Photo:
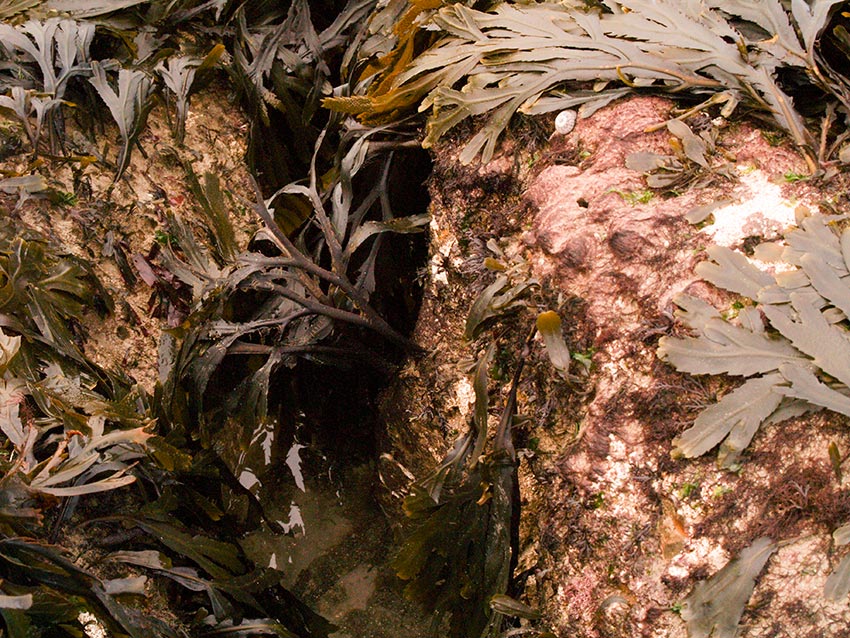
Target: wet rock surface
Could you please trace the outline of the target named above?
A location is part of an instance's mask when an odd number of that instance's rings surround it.
[[[823,600],[823,581],[844,554],[832,547],[830,533],[850,516],[850,490],[834,476],[826,451],[831,442],[850,449],[845,419],[821,414],[761,429],[737,474],[718,470],[713,459],[672,460],[671,440],[691,424],[700,410],[735,385],[731,379],[683,376],[656,358],[659,336],[683,333],[672,314],[671,297],[683,290],[726,309],[733,299],[697,279],[692,270],[713,242],[750,252],[754,238],[771,238],[794,221],[799,206],[847,208],[843,175],[825,184],[785,179],[805,171],[805,161],[787,146],[772,146],[756,125],[741,122],[719,129],[710,169],[668,191],[650,191],[642,174],[625,166],[631,152],[673,153],[668,131],[645,132],[669,117],[672,103],[658,98],[638,98],[614,104],[579,122],[569,134],[550,136],[554,117],[529,119],[510,131],[499,154],[486,166],[462,166],[456,159],[464,140],[446,141],[434,148],[429,261],[419,274],[425,293],[413,337],[427,352],[406,361],[382,395],[376,459],[331,477],[319,458],[299,483],[284,455],[274,458],[279,476],[263,499],[287,533],[258,532],[243,539],[245,552],[280,571],[282,582],[339,627],[336,637],[423,636],[431,620],[402,596],[403,586],[388,564],[405,522],[400,504],[412,477],[423,478],[466,426],[475,397],[468,369],[487,344],[463,340],[464,326],[472,302],[495,277],[485,264],[494,241],[508,263],[522,263],[528,276],[541,282],[533,302],[560,312],[569,349],[590,367],[572,384],[556,376],[540,344],[535,344],[518,397],[522,421],[515,427],[522,511],[516,578],[522,600],[545,614],[538,626],[561,636],[686,636],[685,624],[674,610],[696,583],[711,575],[759,536],[783,541],[759,581],[742,620],[741,636],[844,636],[850,617],[847,605]],[[102,256],[102,237],[110,230],[129,255],[150,251],[164,212],[177,212],[199,223],[189,204],[178,153],[168,146],[166,126],[154,114],[138,155],[109,200],[135,202],[110,213],[76,204],[60,210],[26,206],[27,221],[79,256],[94,259],[99,276],[121,301],[115,319],[90,324],[89,354],[100,362],[118,362],[149,390],[157,378],[156,347],[163,323],[150,315],[151,290],[141,282],[128,287],[113,261]],[[196,150],[195,169],[217,172],[235,197],[249,195],[244,159],[244,122],[215,89],[196,96],[187,146]],[[519,314],[497,337],[500,348],[491,378],[491,418],[497,419],[527,326]],[[725,201],[701,227],[688,223],[683,216],[697,206]],[[90,187],[102,195],[111,173],[93,172]],[[245,234],[257,223],[234,206]]]
[[[435,173],[430,183],[433,205],[431,268],[415,337],[430,353],[408,365],[385,395],[386,449],[421,477],[462,430],[472,407],[464,363],[478,354],[483,342],[465,343],[462,328],[473,299],[495,276],[482,266],[488,240],[530,265],[545,298],[561,313],[570,350],[592,363],[587,380],[572,387],[556,376],[539,348],[530,356],[528,377],[521,386],[519,411],[530,418],[515,434],[519,450],[522,511],[518,580],[524,587],[523,601],[544,611],[545,624],[559,636],[686,636],[686,627],[676,610],[687,593],[760,535],[786,542],[766,567],[742,620],[741,636],[842,636],[850,616],[846,605],[825,602],[822,587],[836,560],[830,553],[830,534],[850,509],[848,490],[829,473],[828,443],[849,444],[844,418],[818,416],[791,421],[760,430],[738,474],[719,470],[711,454],[693,460],[670,458],[671,442],[709,404],[736,384],[730,379],[681,375],[656,358],[658,337],[684,330],[673,318],[671,297],[682,290],[727,309],[732,297],[698,280],[692,270],[713,242],[748,251],[754,237],[770,239],[793,222],[798,206],[816,208],[826,199],[838,197],[840,179],[824,185],[785,178],[805,169],[805,160],[786,146],[772,146],[754,125],[742,122],[718,130],[710,169],[695,179],[668,190],[648,190],[644,175],[625,166],[631,152],[671,153],[671,136],[666,130],[646,131],[670,118],[671,102],[656,98],[636,98],[611,105],[581,121],[569,135],[540,136],[540,120],[510,134],[496,158],[485,167],[464,167],[455,160],[462,143],[445,142],[435,149]],[[687,211],[721,199],[726,205],[699,228],[685,221]],[[505,394],[507,383],[491,383],[491,397]],[[499,335],[499,346],[510,350],[511,336]]]

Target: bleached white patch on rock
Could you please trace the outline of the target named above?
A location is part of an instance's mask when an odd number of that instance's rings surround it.
[[[457,401],[457,406],[461,415],[465,417],[470,411],[471,404],[474,404],[475,398],[474,389],[472,385],[466,377],[461,377],[457,382],[455,386],[455,394]]]
[[[429,272],[432,281],[443,286],[448,286],[448,274],[446,266],[448,262],[454,267],[459,267],[459,261],[456,255],[457,251],[457,240],[453,233],[441,229],[436,219],[432,217],[430,224],[430,232],[432,240],[432,253],[429,262]]]
[[[677,555],[668,568],[668,572],[671,576],[680,578],[688,577],[694,568],[706,565],[712,573],[718,571],[729,561],[730,557],[714,540],[704,537],[689,540],[686,550]]]
[[[714,223],[703,228],[703,232],[709,235],[716,244],[729,247],[735,246],[748,237],[775,238],[795,222],[795,211],[799,203],[789,200],[784,196],[780,185],[772,181],[766,173],[759,169],[741,172],[740,185],[734,190],[738,194],[738,201],[718,208],[713,211]]]

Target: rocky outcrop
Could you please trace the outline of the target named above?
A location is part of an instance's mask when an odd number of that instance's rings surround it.
[[[676,610],[688,591],[761,535],[787,542],[771,560],[744,615],[741,636],[769,636],[783,626],[799,636],[830,635],[850,617],[846,605],[827,603],[821,593],[829,568],[830,535],[850,506],[847,491],[831,474],[826,448],[831,440],[850,443],[838,420],[815,416],[760,431],[739,474],[719,470],[712,458],[672,460],[671,440],[691,423],[699,410],[735,384],[728,379],[687,377],[657,360],[657,339],[684,330],[674,319],[671,296],[685,290],[725,308],[730,297],[698,280],[693,271],[707,245],[719,243],[748,252],[755,237],[771,239],[792,222],[801,205],[813,209],[839,189],[840,179],[824,186],[799,178],[807,166],[803,158],[750,123],[730,124],[700,116],[688,123],[708,141],[704,167],[693,164],[663,124],[671,116],[672,102],[658,98],[634,98],[605,108],[583,120],[568,135],[550,134],[553,118],[522,123],[508,138],[496,158],[484,167],[461,166],[456,159],[461,143],[445,143],[435,149],[435,170],[431,180],[432,248],[423,308],[414,337],[429,353],[409,363],[385,395],[386,451],[421,477],[463,430],[474,400],[467,363],[493,338],[504,352],[514,352],[523,339],[522,317],[512,319],[511,332],[491,332],[471,343],[463,339],[464,322],[473,300],[496,276],[483,265],[496,246],[505,259],[528,264],[528,277],[541,281],[540,293],[527,303],[532,311],[546,303],[560,312],[578,372],[588,363],[587,377],[569,384],[553,373],[539,344],[529,356],[529,373],[520,391],[520,412],[529,418],[514,433],[520,457],[522,515],[518,577],[525,601],[544,612],[545,624],[559,636],[686,636],[686,627]],[[670,157],[682,173],[666,189],[652,190],[628,158],[639,151]],[[686,221],[686,213],[709,203],[720,202],[700,228]],[[491,379],[491,406],[499,406],[509,383]]]

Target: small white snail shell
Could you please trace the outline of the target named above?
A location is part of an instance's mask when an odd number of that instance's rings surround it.
[[[558,134],[565,135],[571,132],[575,127],[577,116],[576,110],[571,109],[562,111],[556,116],[555,123],[555,132]]]

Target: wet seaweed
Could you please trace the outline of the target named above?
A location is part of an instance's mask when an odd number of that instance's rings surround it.
[[[554,369],[568,381],[570,354],[561,330],[561,318],[553,311],[540,312],[526,339],[520,346],[504,406],[495,433],[488,427],[489,397],[489,372],[496,350],[496,339],[488,333],[489,344],[476,362],[472,374],[475,402],[467,431],[462,434],[439,465],[426,476],[413,483],[402,507],[411,524],[393,564],[399,577],[408,582],[404,593],[434,614],[432,632],[442,636],[444,619],[448,624],[448,634],[454,638],[477,638],[502,636],[510,617],[539,618],[535,611],[507,595],[513,592],[513,571],[517,558],[520,499],[512,427],[517,418],[517,396],[525,363],[529,357],[535,336],[540,332]],[[524,309],[523,317],[535,305],[527,298],[537,282],[529,279],[522,260],[508,260],[494,242],[487,246],[501,259],[488,258],[489,267],[498,273],[495,282],[484,288],[474,301],[467,318],[467,338],[484,337],[484,326],[493,330],[509,322],[516,322],[515,312]],[[506,303],[497,303],[499,293]]]
[[[432,110],[425,143],[430,144],[473,113],[489,117],[461,157],[489,156],[515,110],[535,113],[585,103],[584,114],[629,92],[695,92],[728,117],[738,99],[773,118],[814,161],[831,155],[814,148],[811,126],[795,108],[776,69],[790,66],[809,84],[847,101],[821,42],[841,36],[832,2],[764,3],[765,12],[754,14],[747,3],[688,3],[606,2],[607,11],[588,10],[585,5],[445,4],[435,0],[385,3],[351,0],[329,19],[304,0],[293,1],[285,11],[272,2],[51,0],[3,7],[12,17],[31,10],[35,20],[4,28],[0,104],[18,120],[34,154],[63,153],[63,118],[84,116],[75,104],[93,105],[94,122],[116,121],[121,138],[114,179],[124,173],[149,111],[160,97],[175,103],[174,137],[181,144],[192,92],[214,61],[220,61],[251,119],[251,161],[257,181],[252,201],[235,201],[223,176],[186,166],[186,181],[205,222],[199,225],[166,210],[161,217],[167,240],[130,259],[151,292],[150,310],[168,326],[160,346],[160,387],[148,398],[123,374],[102,369],[87,359],[79,316],[95,308],[106,314],[111,303],[84,262],[58,253],[39,236],[8,236],[0,246],[4,413],[0,524],[8,534],[28,532],[38,539],[25,548],[8,542],[0,554],[38,567],[29,577],[2,561],[0,611],[11,636],[51,622],[79,624],[70,609],[90,608],[119,635],[174,635],[174,630],[147,622],[135,606],[119,604],[109,591],[140,592],[139,571],[174,588],[181,618],[195,635],[327,635],[332,628],[280,586],[275,572],[252,565],[237,546],[238,534],[263,524],[276,529],[254,493],[239,483],[240,460],[222,450],[221,437],[252,433],[276,418],[275,384],[304,365],[377,366],[416,347],[380,310],[381,261],[390,236],[422,232],[430,219],[394,210],[389,178],[409,147],[419,147],[414,109]],[[506,258],[493,241],[488,280],[470,312],[465,337],[483,350],[473,374],[476,403],[469,427],[433,474],[417,482],[404,506],[414,526],[394,563],[410,595],[435,612],[435,630],[447,623],[451,636],[501,636],[508,616],[536,616],[511,596],[519,502],[512,435],[522,371],[533,341],[503,346],[498,365],[514,371],[495,432],[488,427],[490,367],[504,324],[522,324],[531,309],[556,374],[571,383],[574,369],[559,319],[530,297],[540,288],[526,266]],[[46,541],[57,540],[75,512],[117,539],[112,563],[135,569],[123,585],[78,570]],[[678,122],[668,126],[683,146],[675,161],[703,166],[711,156],[711,141]],[[238,244],[229,213],[237,205],[252,211],[260,228],[247,244]],[[114,498],[112,516],[96,518],[84,499],[90,490]],[[39,177],[11,176],[15,190],[23,195]],[[685,33],[704,37],[703,48],[676,40]],[[591,56],[596,69],[590,78],[575,70]],[[772,377],[770,383],[793,389],[795,379]],[[574,81],[605,79],[594,91]],[[671,38],[684,59],[668,60]],[[56,602],[56,613],[45,615],[43,601]],[[832,592],[846,593],[844,580],[833,581]],[[46,9],[71,18],[47,18]]]
[[[845,395],[850,376],[839,353],[847,352],[846,312],[850,310],[850,296],[842,278],[848,270],[843,256],[848,244],[846,230],[836,234],[832,218],[817,214],[803,219],[800,226],[785,233],[786,246],[766,242],[755,249],[760,257],[789,265],[788,271],[772,275],[758,269],[744,255],[716,245],[707,249],[711,260],[698,265],[697,272],[716,285],[753,299],[755,308],[742,307],[735,323],[725,320],[713,306],[687,295],[677,295],[678,316],[700,336],[681,338],[662,337],[659,344],[659,356],[681,370],[694,374],[726,374],[746,378],[745,383],[702,412],[693,425],[674,441],[674,455],[698,457],[720,444],[718,462],[725,467],[735,467],[762,423],[775,423],[824,408],[850,415],[850,402]]]
[[[806,154],[814,170],[816,159],[825,159],[815,146],[814,136],[783,86],[779,71],[795,74],[800,84],[812,86],[847,107],[847,80],[835,70],[847,59],[840,46],[842,26],[830,20],[839,13],[837,0],[812,3],[793,1],[789,9],[778,0],[759,3],[757,9],[751,3],[608,1],[593,6],[577,1],[523,5],[500,3],[483,10],[460,3],[420,2],[389,6],[376,16],[376,20],[393,12],[394,21],[364,43],[356,56],[362,61],[350,83],[350,95],[328,97],[324,103],[328,108],[357,115],[366,123],[391,121],[412,110],[430,110],[424,146],[430,146],[465,118],[486,115],[486,122],[467,144],[459,157],[467,163],[479,156],[486,163],[493,155],[498,138],[516,112],[538,114],[579,106],[582,117],[632,91],[683,93],[705,97],[698,110],[723,103],[722,116],[728,117],[740,101],[769,114]],[[596,82],[591,91],[586,83]]]
[[[281,229],[269,207],[275,196],[265,200],[259,192],[251,206],[264,226],[256,235],[255,242],[273,254],[243,249],[236,255],[232,230],[223,214],[217,179],[206,175],[204,189],[194,180],[210,222],[211,245],[206,246],[176,216],[170,219],[175,246],[163,246],[161,259],[165,268],[192,290],[192,309],[183,326],[173,334],[179,338],[163,393],[168,420],[184,411],[178,404],[189,406],[202,440],[208,443],[218,421],[208,419],[218,410],[205,403],[206,390],[226,357],[249,358],[262,362],[235,387],[230,388],[223,415],[238,413],[245,427],[253,428],[268,416],[268,388],[276,369],[293,366],[299,356],[321,361],[360,355],[359,337],[351,346],[340,340],[343,326],[371,331],[402,348],[411,345],[373,309],[368,300],[374,287],[375,252],[380,249],[382,232],[419,232],[428,219],[427,215],[393,219],[389,207],[379,205],[386,183],[379,180],[355,207],[350,184],[368,156],[364,151],[358,162],[340,165],[340,179],[320,192],[315,172],[308,185],[294,184],[284,188],[284,192],[299,195],[313,205],[319,233],[308,242],[305,234],[293,241]],[[224,319],[249,296],[254,299],[253,310],[229,321]],[[366,215],[374,203],[385,213],[386,221],[368,221]],[[367,138],[355,138],[355,152],[368,149]],[[380,164],[386,172],[393,155],[384,153]],[[320,265],[322,254],[329,255],[329,267]],[[331,211],[324,209],[329,199]]]
[[[122,176],[129,163],[132,148],[143,129],[148,115],[153,106],[151,98],[153,87],[151,78],[142,70],[119,68],[117,90],[112,87],[102,65],[95,60],[91,65],[92,76],[89,81],[107,106],[112,117],[118,127],[122,142],[122,146],[118,155],[115,182]]]
[[[245,71],[258,97],[286,110],[302,162],[284,179],[287,186],[269,199],[257,188],[254,202],[233,202],[217,176],[187,168],[187,182],[209,226],[201,230],[175,214],[163,215],[169,238],[144,255],[124,255],[122,276],[131,281],[137,276],[152,288],[151,310],[171,325],[161,344],[161,386],[151,398],[125,375],[100,368],[87,357],[81,317],[86,312],[110,313],[112,302],[85,261],[61,254],[37,233],[7,226],[0,241],[0,314],[3,337],[2,479],[0,485],[2,539],[24,533],[59,566],[66,552],[47,541],[63,541],[69,520],[85,520],[85,530],[131,529],[108,535],[120,548],[109,572],[130,565],[130,577],[107,580],[80,569],[63,580],[39,568],[38,550],[15,552],[34,569],[27,576],[1,565],[0,613],[6,631],[15,637],[66,624],[69,635],[80,632],[79,611],[88,610],[117,635],[186,635],[142,614],[146,578],[171,581],[184,590],[174,608],[194,635],[327,635],[333,628],[281,587],[275,570],[257,569],[239,550],[235,531],[275,524],[211,443],[218,425],[249,427],[271,417],[268,393],[276,375],[304,358],[324,364],[377,359],[362,342],[368,333],[404,349],[411,344],[369,304],[378,283],[378,259],[387,234],[420,233],[428,216],[395,217],[388,189],[389,170],[411,140],[391,127],[366,129],[327,115],[317,106],[331,76],[326,57],[344,47],[368,13],[370,2],[351,3],[330,26],[318,32],[312,27],[307,3],[296,3],[285,20],[270,3],[190,2],[105,3],[55,0],[8,11],[53,9],[75,18],[43,18],[4,28],[0,80],[6,93],[1,104],[16,117],[35,155],[44,155],[44,130],[49,132],[53,152],[64,153],[63,118],[78,114],[76,103],[93,105],[87,124],[112,117],[121,137],[114,180],[121,177],[162,84],[177,101],[175,137],[181,141],[189,99],[199,77],[221,56]],[[225,40],[233,55],[228,58],[219,44],[204,59],[172,50],[177,25],[192,22]],[[253,209],[262,228],[249,246],[237,245],[228,210],[238,204]],[[205,392],[211,383],[219,389],[227,376],[221,365],[249,371],[228,393]],[[28,196],[41,176],[10,176],[4,188]],[[111,516],[98,518],[89,494],[110,494]],[[131,604],[119,603],[111,592],[136,595]],[[112,238],[111,255],[125,250]],[[92,60],[92,50],[114,57]],[[142,29],[136,38],[128,36],[133,24]]]
[[[0,75],[0,91],[9,91],[9,96],[3,96],[0,106],[10,110],[23,125],[35,155],[39,155],[39,143],[43,127],[47,126],[51,141],[51,152],[56,153],[64,133],[61,109],[69,85],[74,78],[88,76],[91,71],[90,49],[95,32],[94,24],[54,18],[43,21],[31,20],[17,27],[0,23],[0,41],[3,51],[0,56],[3,63]],[[33,115],[36,121],[35,128],[29,124]]]
[[[451,637],[501,636],[505,615],[490,604],[494,597],[505,595],[508,590],[516,551],[516,524],[519,504],[517,491],[516,460],[510,429],[515,416],[517,391],[527,352],[521,354],[491,451],[483,452],[487,436],[486,417],[487,412],[486,373],[493,351],[491,346],[478,362],[476,376],[476,417],[469,432],[460,438],[449,455],[431,476],[414,484],[404,502],[405,512],[414,524],[392,564],[400,577],[409,581],[404,593],[435,613],[433,627],[438,632],[442,618],[448,615]]]
[[[225,46],[217,43],[203,59],[187,55],[169,57],[167,62],[160,62],[155,69],[169,90],[174,94],[176,102],[176,120],[174,130],[175,143],[182,146],[185,136],[185,128],[191,94],[197,90],[201,79],[204,73],[213,67],[224,52]]]
[[[137,481],[136,465],[145,459],[154,424],[143,392],[122,374],[101,369],[86,358],[79,344],[84,336],[76,322],[85,307],[101,306],[101,312],[108,312],[105,293],[85,264],[57,253],[51,245],[35,233],[10,224],[0,244],[0,393],[2,399],[0,422],[4,443],[0,456],[0,574],[4,596],[10,597],[2,607],[3,625],[10,636],[24,636],[51,627],[66,627],[68,635],[75,635],[73,626],[82,610],[90,610],[119,634],[173,636],[172,631],[152,626],[112,595],[125,590],[73,564],[62,548],[51,544],[66,521],[71,517],[81,497],[116,490]]]

